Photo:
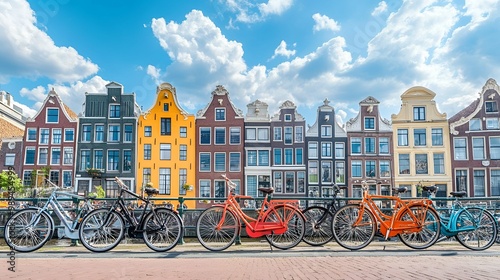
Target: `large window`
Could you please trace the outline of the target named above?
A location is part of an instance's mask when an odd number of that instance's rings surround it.
[[[90,150],[81,150],[80,161],[80,171],[84,171],[88,168],[90,168],[90,156],[91,158]]]
[[[69,147],[65,147],[63,151],[63,164],[66,165],[72,165],[73,163],[73,148]]]
[[[361,138],[351,138],[351,154],[361,154]]]
[[[124,137],[123,141],[126,142],[132,142],[133,138],[133,126],[130,124],[125,124],[124,127]]]
[[[233,172],[237,172],[241,170],[241,154],[236,152],[232,152],[230,153],[229,154],[230,166],[229,171]]]
[[[144,129],[144,136],[147,137],[151,137],[152,135],[152,127],[150,126],[145,126]]]
[[[81,141],[84,142],[90,142],[91,140],[91,125],[82,125],[82,137]]]
[[[74,129],[72,128],[68,128],[64,130],[64,142],[73,142],[74,140]]]
[[[215,170],[213,171],[218,172],[222,172],[226,171],[226,154],[224,153],[219,153],[215,152],[214,154]]]
[[[107,153],[107,170],[110,171],[118,171],[120,160],[120,151],[118,150],[108,150]]]
[[[109,117],[112,118],[120,118],[120,105],[118,104],[110,104],[110,108]]]
[[[171,144],[160,144],[160,160],[170,160],[171,158]]]
[[[48,148],[39,148],[38,165],[47,165],[48,163]]]
[[[95,125],[95,142],[103,142],[104,140],[104,125],[100,124],[99,125]]]
[[[280,193],[282,192],[283,182],[282,176],[282,172],[273,172],[274,176],[273,174],[274,181],[273,184],[275,191],[275,192]]]
[[[375,161],[371,160],[367,160],[366,162],[365,160],[365,168],[366,174],[365,172],[366,177],[375,177],[377,176],[376,171],[376,165]]]
[[[257,151],[255,150],[249,150],[247,153],[247,165],[250,166],[257,166]]]
[[[52,131],[52,144],[60,144],[62,139],[62,130],[59,128],[54,128]]]
[[[254,141],[257,140],[257,135],[256,128],[246,128],[245,139],[250,141]]]
[[[467,139],[465,138],[454,138],[454,156],[455,160],[467,160]]]
[[[399,154],[399,174],[410,174],[410,159],[409,154]]]
[[[362,162],[357,160],[353,160],[352,162],[351,160],[351,173],[352,177],[362,177]]]
[[[324,158],[331,158],[332,156],[332,143],[330,142],[322,142],[321,145],[321,156]]]
[[[485,170],[475,170],[473,171],[474,177],[473,179],[474,183],[474,196],[477,197],[484,197],[485,195]]]
[[[379,161],[379,167],[380,177],[389,177],[391,176],[390,167],[390,161],[385,160],[381,161],[383,160]]]
[[[321,137],[332,137],[332,126],[330,125],[322,125],[321,128]]]
[[[397,130],[398,134],[398,146],[408,146],[408,129],[399,129]]]
[[[445,169],[444,154],[442,153],[436,153],[433,155],[434,167],[434,174],[445,174],[445,172],[444,167]]]
[[[416,174],[428,174],[428,167],[427,154],[415,154],[415,162]]]
[[[224,127],[216,127],[215,130],[215,139],[214,143],[217,145],[223,145],[225,144],[225,140],[226,130]]]
[[[481,119],[477,118],[474,118],[469,121],[469,130],[472,131],[478,131],[482,129],[482,124]]]
[[[225,121],[226,119],[226,112],[225,108],[216,108],[215,111],[215,120],[218,121]]]
[[[48,108],[47,111],[47,123],[58,123],[59,121],[59,109],[55,108]]]
[[[187,159],[187,145],[181,144],[179,147],[179,160],[182,161],[186,161]]]
[[[318,143],[316,142],[309,142],[308,148],[309,158],[318,158]]]
[[[491,172],[491,195],[494,196],[500,196],[500,170],[498,169],[492,169]]]
[[[210,127],[201,127],[200,130],[200,144],[203,145],[209,145],[211,142],[211,131]]]
[[[293,165],[293,149],[291,148],[286,148],[285,150],[284,148],[285,164],[286,165]]]
[[[210,197],[211,195],[210,188],[211,190],[210,184],[210,180],[200,180],[199,187],[200,197]]]
[[[182,126],[179,129],[181,139],[182,138],[187,138],[187,127]]]
[[[295,176],[294,172],[285,172],[285,189],[286,193],[295,193]]]
[[[120,125],[109,125],[108,140],[110,142],[119,142],[120,140]]]
[[[318,162],[316,161],[310,161],[309,164],[309,168],[308,173],[309,183],[318,183]]]
[[[151,168],[144,168],[143,171],[143,180],[142,185],[145,187],[150,181],[151,183]]]
[[[40,144],[48,144],[49,142],[49,135],[50,137],[49,132],[50,134],[49,129],[44,128],[40,129]]]
[[[337,161],[339,162],[335,162],[335,182],[339,184],[344,184],[345,182],[345,163],[341,161]]]
[[[5,166],[13,166],[15,163],[16,154],[12,153],[7,153],[5,157]]]
[[[282,141],[282,128],[280,127],[274,127],[274,131],[273,138],[274,136],[273,140],[276,141]]]
[[[37,129],[35,128],[28,128],[27,131],[27,141],[36,141],[37,135]]]
[[[375,118],[373,117],[365,117],[364,122],[364,128],[367,130],[374,130],[375,128]]]
[[[415,107],[413,108],[414,116],[414,121],[425,121],[425,107]]]
[[[71,187],[72,185],[72,179],[73,179],[72,175],[72,171],[63,171],[63,186],[66,187]]]
[[[385,137],[381,137],[380,139],[379,137],[379,154],[389,154],[389,138]]]
[[[261,166],[269,166],[269,151],[267,150],[259,150],[258,153],[258,165]]]
[[[498,107],[496,101],[486,101],[485,104],[485,109],[486,113],[491,113],[498,112]]]
[[[426,144],[426,129],[414,129],[414,145],[417,146],[425,146]]]
[[[346,156],[345,155],[344,143],[335,143],[335,158],[338,159],[342,159]]]
[[[132,154],[131,150],[128,149],[123,151],[123,171],[131,171],[132,163]]]
[[[239,127],[231,127],[230,130],[230,144],[240,144],[241,140],[241,128]]]
[[[103,150],[94,150],[94,168],[97,169],[103,169]]]
[[[293,138],[293,131],[292,127],[285,127],[284,130],[284,143],[287,144],[292,144]]]
[[[457,191],[467,191],[468,178],[467,174],[467,170],[456,170],[456,178],[455,176],[456,181],[456,185]]]
[[[200,160],[200,165],[199,167],[201,172],[210,172],[211,170],[211,164],[210,153],[201,153],[199,154]]]
[[[371,137],[366,137],[365,139],[364,137],[365,147],[365,153],[368,154],[374,154],[375,152],[375,138]]]
[[[303,127],[301,126],[296,126],[295,129],[295,142],[298,143],[303,142]]]
[[[144,144],[144,160],[151,160],[152,146],[151,144]]]
[[[435,146],[442,146],[443,144],[443,132],[442,128],[432,128],[432,145]]]
[[[274,153],[274,165],[282,165],[282,149],[278,148],[274,148],[276,149],[273,149]]]
[[[52,148],[51,151],[51,165],[59,165],[61,162],[61,149],[59,148]]]
[[[171,173],[170,168],[160,168],[159,171],[159,193],[162,194],[170,194],[171,192]]]
[[[161,135],[171,135],[171,118],[161,118]]]
[[[472,138],[473,152],[473,159],[476,160],[481,160],[485,159],[485,145],[484,141],[485,139],[481,137],[474,137]]]
[[[301,148],[296,148],[295,151],[295,163],[298,165],[302,165],[303,163],[303,149]]]
[[[500,137],[490,137],[489,142],[490,140],[490,158],[493,159],[500,159]]]
[[[486,118],[486,128],[490,130],[496,130],[500,129],[499,120],[499,118]]]
[[[180,168],[179,171],[179,194],[184,195],[185,195],[187,191],[184,187],[185,184],[187,184],[187,169],[183,168]]]

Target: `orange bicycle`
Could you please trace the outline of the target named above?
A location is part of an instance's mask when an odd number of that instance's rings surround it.
[[[265,195],[262,206],[258,210],[258,214],[257,218],[253,218],[244,213],[240,206],[238,200],[243,200],[254,199],[254,197],[234,194],[237,185],[224,175],[221,176],[225,179],[229,191],[226,200],[223,204],[213,206],[202,212],[197,221],[196,228],[197,237],[202,246],[211,251],[221,251],[226,249],[233,244],[240,233],[243,222],[248,236],[252,238],[265,237],[269,244],[277,248],[286,250],[294,247],[301,242],[305,231],[305,219],[298,207],[298,201],[292,200],[272,200],[268,199],[269,195],[273,193],[274,188],[259,188]]]
[[[397,196],[374,195],[368,194],[368,186],[377,182],[372,181],[362,181],[363,195],[361,202],[358,204],[349,204],[339,209],[334,215],[332,225],[332,229],[334,237],[338,244],[347,249],[356,250],[366,247],[373,239],[378,227],[380,232],[386,239],[397,236],[407,246],[414,249],[425,249],[433,245],[438,240],[440,233],[440,219],[438,213],[433,207],[432,200],[428,199],[418,199],[404,200]],[[385,214],[375,203],[374,199],[385,199],[391,200],[394,204],[391,215]],[[406,188],[393,189],[398,193],[406,192]]]

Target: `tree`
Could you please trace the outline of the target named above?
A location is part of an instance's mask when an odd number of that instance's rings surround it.
[[[14,173],[12,173],[12,179],[11,177],[12,182],[9,182],[9,173],[8,171],[4,171],[0,173],[0,189],[3,193],[4,192],[14,191],[15,194],[19,194],[24,193],[24,186],[23,186],[20,178]]]

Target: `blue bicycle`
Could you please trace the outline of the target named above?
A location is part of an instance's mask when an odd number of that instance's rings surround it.
[[[454,237],[460,244],[469,249],[478,251],[488,249],[494,244],[497,237],[497,222],[493,215],[485,206],[475,205],[463,205],[458,198],[465,197],[467,193],[464,191],[450,193],[455,199],[452,203],[450,211],[446,213],[440,212],[441,234],[448,238]],[[422,190],[429,192],[430,196],[436,193],[438,189],[436,186],[424,186]]]

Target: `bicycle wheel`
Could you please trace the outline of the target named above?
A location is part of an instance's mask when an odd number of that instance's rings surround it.
[[[456,222],[456,228],[460,231],[455,237],[460,244],[469,249],[478,251],[488,249],[495,243],[497,230],[496,220],[490,212],[480,208],[468,208],[466,211],[462,211],[458,216]]]
[[[111,250],[119,244],[124,237],[125,227],[124,221],[120,214],[119,214],[113,210],[105,209],[95,209],[85,216],[80,226],[79,235],[81,243],[89,250],[95,252],[105,252]]]
[[[281,205],[274,208],[274,211],[270,211],[264,218],[264,222],[276,222],[283,221],[287,223],[287,230],[282,234],[270,234],[265,236],[266,240],[273,246],[280,249],[286,250],[292,248],[296,246],[301,242],[304,235],[305,229],[305,220],[302,214],[295,208],[290,207]]]
[[[183,234],[183,226],[180,218],[174,211],[164,208],[158,208],[148,214],[144,221],[143,234],[143,238],[147,246],[153,250],[159,252],[165,252],[175,247],[178,243]]]
[[[304,242],[312,246],[320,246],[325,244],[329,242],[333,239],[332,226],[333,215],[327,208],[319,206],[312,206],[307,208],[302,212],[305,217],[305,231],[303,239]]]
[[[11,216],[6,223],[4,233],[5,242],[13,249],[20,252],[31,252],[39,249],[52,237],[54,229],[53,221],[48,214],[44,211],[38,214],[38,209],[24,209]]]
[[[428,208],[423,206],[417,205],[409,206],[410,210],[405,209],[401,216],[400,215],[400,220],[404,221],[408,221],[413,220],[408,211],[412,211],[416,218],[421,221],[424,221],[422,228],[416,232],[411,232],[398,234],[399,239],[407,246],[414,249],[425,249],[431,246],[436,243],[439,238],[440,234],[440,222],[438,213],[432,208]]]
[[[333,235],[337,243],[343,247],[350,250],[359,250],[371,243],[377,230],[377,224],[372,213],[366,209],[362,209],[359,205],[353,204],[349,204],[342,207],[333,215],[332,228]]]
[[[196,230],[197,237],[201,245],[207,249],[213,251],[221,251],[226,249],[234,243],[239,233],[240,225],[237,217],[231,210],[224,210],[224,208],[220,206],[213,206],[202,212],[197,221]]]

